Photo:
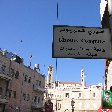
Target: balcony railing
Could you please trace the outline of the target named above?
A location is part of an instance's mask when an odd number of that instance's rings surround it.
[[[0,78],[7,80],[11,80],[12,78],[10,74],[4,71],[0,70]]]
[[[43,106],[44,108],[43,103],[33,102],[32,105],[33,108],[43,108]]]
[[[34,85],[33,88],[33,90],[40,92],[45,92],[45,89],[40,87],[36,85]]]
[[[9,98],[7,97],[9,96],[1,95],[0,96],[0,103],[8,103]]]

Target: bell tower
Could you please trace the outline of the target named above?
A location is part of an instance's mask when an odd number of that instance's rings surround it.
[[[47,82],[48,86],[51,86],[53,81],[53,68],[51,64],[48,68],[48,73]]]

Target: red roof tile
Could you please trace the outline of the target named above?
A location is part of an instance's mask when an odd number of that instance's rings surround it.
[[[58,82],[61,84],[82,84],[79,82]]]

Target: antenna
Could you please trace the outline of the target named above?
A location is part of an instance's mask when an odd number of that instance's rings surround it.
[[[32,54],[31,53],[29,59],[30,57],[30,68],[31,66],[32,58]]]
[[[24,40],[20,40],[19,42],[19,46],[18,53],[18,55],[20,51],[21,53],[21,49],[23,41]]]

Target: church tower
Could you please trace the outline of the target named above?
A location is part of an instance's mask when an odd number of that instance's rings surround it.
[[[84,86],[85,86],[85,78],[84,80],[85,76],[84,69],[82,67],[81,72],[81,85]]]
[[[48,86],[51,86],[53,81],[53,68],[51,64],[48,68],[48,73],[47,82]]]

